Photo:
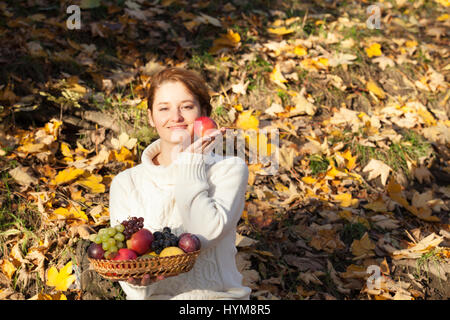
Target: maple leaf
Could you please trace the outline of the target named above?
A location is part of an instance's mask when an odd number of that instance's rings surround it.
[[[105,185],[101,183],[103,179],[104,178],[100,175],[91,174],[88,176],[78,180],[76,183],[88,189],[92,193],[104,193],[106,189]]]
[[[229,49],[238,47],[240,43],[241,39],[239,33],[232,31],[234,30],[228,29],[227,33],[225,34],[221,34],[221,36],[213,41],[213,45],[210,49],[209,52],[212,54],[216,54],[225,50],[229,50]]]
[[[63,170],[58,172],[58,173],[55,177],[51,182],[51,184],[55,185],[59,185],[67,183],[72,181],[76,179],[80,176],[85,172],[83,169],[78,169],[73,167],[69,167],[69,168]]]
[[[357,257],[359,257],[363,255],[369,255],[367,256],[373,255],[373,251],[375,248],[375,244],[371,241],[367,232],[365,232],[363,236],[362,236],[360,240],[354,240],[351,245],[351,252]]]
[[[288,80],[284,78],[284,77],[280,70],[280,68],[278,65],[274,67],[274,68],[270,74],[270,80],[272,81],[284,89],[286,89],[286,85],[283,84],[289,81]]]
[[[236,121],[236,127],[245,130],[258,130],[259,124],[259,120],[253,115],[253,110],[251,109],[246,111],[245,111],[240,114],[239,115]]]
[[[369,172],[368,180],[371,180],[376,178],[380,175],[382,185],[385,186],[390,172],[392,169],[382,161],[374,159],[371,159],[370,161],[363,170],[363,172]]]
[[[379,67],[383,70],[385,70],[387,66],[393,67],[395,66],[395,62],[390,58],[383,55],[372,60],[373,62],[378,63]]]
[[[339,205],[342,207],[353,207],[357,206],[359,202],[358,199],[353,199],[351,193],[340,193],[342,194],[334,195],[333,196],[334,200],[339,202]]]
[[[69,261],[59,272],[56,267],[52,266],[47,272],[47,280],[46,285],[55,287],[56,290],[61,291],[66,291],[70,286],[76,279],[76,275],[72,275],[72,261]]]
[[[378,98],[383,99],[385,99],[386,95],[384,91],[372,80],[371,80],[367,82],[366,87],[371,93],[375,94]]]
[[[365,48],[366,53],[368,56],[370,58],[374,56],[382,56],[381,45],[377,43],[373,43],[372,45],[367,48]]]

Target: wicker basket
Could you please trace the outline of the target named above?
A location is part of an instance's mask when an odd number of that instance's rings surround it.
[[[137,278],[141,278],[144,274],[148,274],[152,277],[163,275],[167,277],[177,275],[191,270],[200,252],[200,250],[192,252],[173,256],[135,259],[136,260],[118,260],[96,259],[88,258],[94,270],[104,278],[112,280],[126,280],[131,277]]]

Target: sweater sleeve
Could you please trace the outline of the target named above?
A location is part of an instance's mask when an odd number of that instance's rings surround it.
[[[130,176],[124,171],[115,177],[112,182],[110,188],[109,208],[110,218],[110,225],[115,226],[125,220],[130,216],[133,216],[129,203],[129,193],[132,188],[132,182]],[[128,300],[143,300],[151,296],[156,289],[158,282],[153,283],[147,286],[141,286],[129,284],[128,282],[122,281],[118,281],[126,295]]]
[[[218,241],[236,226],[241,216],[245,201],[245,196],[248,180],[248,168],[245,162],[239,157],[234,157],[222,160],[213,165],[211,178],[213,185],[208,184],[204,158],[202,154],[182,152],[177,160],[175,195],[176,204],[181,214],[183,225],[186,231],[198,235],[204,248],[215,246]]]

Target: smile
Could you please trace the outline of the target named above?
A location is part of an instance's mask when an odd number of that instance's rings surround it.
[[[187,129],[188,126],[186,125],[182,125],[180,126],[173,126],[169,128],[172,130]]]

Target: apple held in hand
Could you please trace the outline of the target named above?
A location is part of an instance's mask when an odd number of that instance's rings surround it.
[[[195,136],[199,137],[203,137],[208,131],[208,130],[212,130],[217,129],[217,124],[210,118],[206,116],[202,116],[202,117],[197,118],[194,123],[194,132]]]
[[[126,241],[127,247],[127,248],[132,250],[136,252],[138,255],[142,255],[150,250],[152,243],[154,239],[153,234],[147,229],[143,228],[132,235],[130,239]]]
[[[126,248],[122,248],[120,249],[119,249],[113,260],[133,260],[137,258],[138,257],[136,253],[132,250]]]
[[[189,233],[182,233],[179,238],[178,247],[180,248],[187,253],[199,250],[201,246],[201,243],[199,239],[196,235]]]

